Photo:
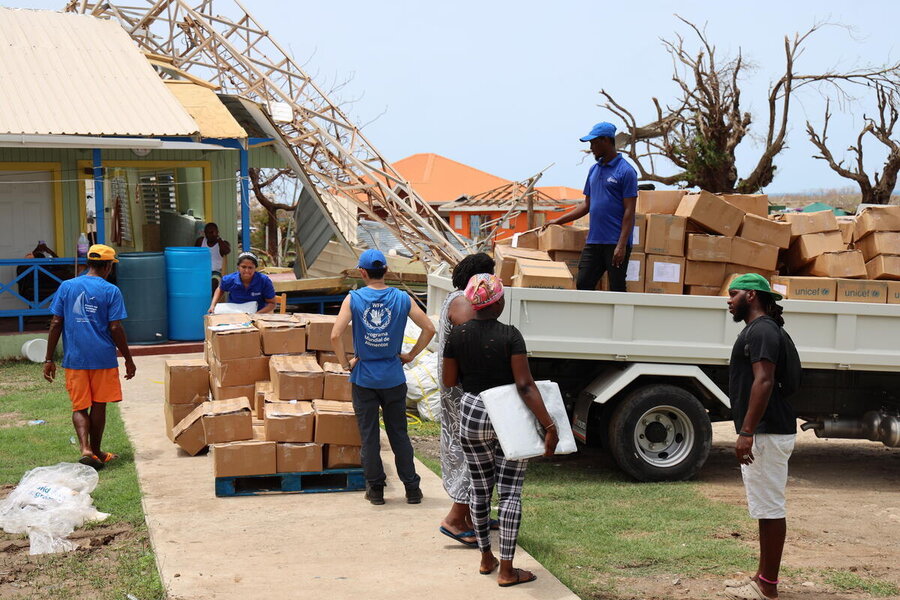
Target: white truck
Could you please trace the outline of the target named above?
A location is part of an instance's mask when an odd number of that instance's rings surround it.
[[[715,297],[517,288],[507,288],[503,322],[517,326],[525,338],[534,377],[558,382],[567,401],[576,438],[584,443],[605,446],[625,472],[642,481],[683,480],[696,474],[708,457],[712,435],[711,422],[731,420],[728,393],[728,364],[732,346],[744,323],[734,323],[723,297]],[[790,399],[804,430],[813,429],[818,437],[865,439],[900,448],[900,305],[819,301],[784,300],[786,327],[798,348],[804,369],[803,389]],[[437,314],[452,286],[450,278],[440,271],[428,276],[428,314]]]

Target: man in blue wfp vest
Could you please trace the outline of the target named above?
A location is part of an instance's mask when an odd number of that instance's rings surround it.
[[[380,452],[379,408],[382,413],[385,430],[395,457],[397,473],[405,487],[406,502],[416,505],[422,501],[420,478],[415,471],[413,448],[407,432],[406,405],[407,386],[403,365],[414,360],[429,343],[435,332],[435,327],[419,306],[405,292],[386,286],[384,279],[387,269],[387,261],[381,250],[369,249],[360,256],[358,265],[366,287],[351,292],[344,300],[331,334],[332,345],[342,366],[351,372],[353,404],[362,440],[361,458],[366,480],[366,499],[376,505],[383,505],[386,479]],[[407,318],[411,318],[422,330],[415,345],[408,353],[401,353]],[[352,320],[355,358],[348,360],[341,336]]]

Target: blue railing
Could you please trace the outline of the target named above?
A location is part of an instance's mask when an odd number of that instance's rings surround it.
[[[0,267],[26,267],[15,274],[10,281],[3,281],[9,277],[0,278],[0,298],[7,294],[23,302],[27,307],[16,309],[0,309],[0,318],[17,317],[20,332],[24,330],[24,318],[30,316],[47,316],[51,314],[50,307],[55,295],[55,289],[63,280],[73,277],[77,270],[77,266],[84,267],[84,259],[76,266],[75,258],[23,259],[0,259]],[[29,282],[31,288],[26,296],[20,293],[21,287],[28,287]],[[51,293],[47,293],[49,286],[54,288]],[[41,283],[45,283],[43,293]],[[47,267],[56,267],[53,271]]]

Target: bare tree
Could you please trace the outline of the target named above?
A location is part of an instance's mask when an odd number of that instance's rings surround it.
[[[831,87],[827,90],[843,101],[851,100],[849,86],[879,84],[892,89],[900,79],[900,62],[878,66],[869,66],[843,71],[831,69],[822,73],[806,74],[797,71],[796,63],[805,50],[811,37],[828,24],[817,23],[804,33],[784,38],[785,67],[782,75],[770,85],[767,101],[768,114],[762,139],[763,147],[752,170],[743,176],[739,174],[735,156],[737,148],[751,131],[752,115],[741,108],[741,79],[752,67],[738,50],[736,58],[720,57],[705,30],[680,17],[676,17],[689,27],[698,40],[698,49],[689,49],[683,36],[677,33],[673,41],[663,39],[662,43],[673,61],[673,79],[679,90],[677,98],[670,104],[663,104],[656,98],[651,99],[657,116],[651,123],[639,127],[633,112],[623,106],[606,90],[599,91],[605,100],[604,106],[626,123],[626,130],[617,136],[617,143],[636,166],[641,179],[671,185],[695,186],[715,192],[755,193],[773,181],[776,168],[775,159],[785,146],[792,100],[799,89],[812,83]],[[675,173],[665,176],[661,170],[674,165]]]
[[[831,117],[830,103],[826,103],[824,119],[821,134],[816,131],[810,122],[806,123],[807,134],[819,153],[814,158],[826,161],[830,168],[843,177],[856,182],[861,190],[861,203],[888,204],[897,182],[897,177],[900,170],[900,141],[894,138],[894,131],[900,109],[900,98],[895,90],[878,85],[874,87],[878,110],[876,117],[863,116],[864,125],[857,137],[855,145],[850,145],[847,150],[855,156],[855,166],[844,166],[844,160],[837,161],[827,145],[828,126]],[[873,175],[874,183],[864,169],[863,142],[868,134],[887,148],[888,154],[880,174],[876,171]]]
[[[282,210],[293,214],[299,200],[299,194],[288,203],[282,200],[290,197],[282,191],[277,195],[282,201],[275,200],[276,194],[272,193],[277,184],[283,184],[285,180],[291,177],[292,171],[288,169],[270,169],[250,168],[248,172],[251,186],[255,198],[266,212],[266,235],[267,243],[266,252],[280,267],[281,255],[278,245],[278,234],[279,224],[278,211]]]

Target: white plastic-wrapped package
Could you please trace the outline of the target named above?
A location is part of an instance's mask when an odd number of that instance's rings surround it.
[[[437,360],[437,355],[425,349],[412,363],[405,366],[408,391],[407,396],[408,405],[414,402],[419,416],[426,420],[439,422],[441,413],[440,402],[440,390],[437,379],[438,375]]]
[[[482,392],[481,396],[505,456],[510,459],[521,460],[544,455],[544,442],[540,426],[535,416],[522,400],[514,384],[492,388]],[[569,454],[578,451],[558,385],[550,381],[540,381],[536,383],[548,412],[556,425],[559,438],[555,454]]]
[[[257,304],[254,300],[249,302],[241,303],[217,303],[214,309],[214,314],[234,314],[245,313],[252,314],[257,312]]]
[[[38,467],[25,473],[17,486],[0,504],[0,528],[9,533],[28,533],[30,542],[30,554],[34,555],[74,550],[77,546],[65,538],[77,527],[91,521],[103,521],[109,514],[96,511],[90,494],[97,486],[99,479],[97,472],[91,467],[75,463],[60,463],[54,466]]]

